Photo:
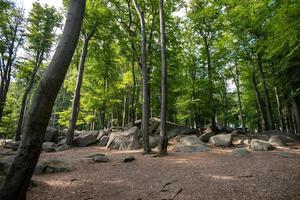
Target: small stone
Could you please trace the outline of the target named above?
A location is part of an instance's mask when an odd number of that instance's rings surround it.
[[[109,162],[109,161],[108,157],[104,154],[96,154],[95,156],[94,154],[93,161],[96,162],[101,162],[99,163],[105,162]]]
[[[124,163],[129,162],[130,162],[135,160],[135,157],[133,156],[127,156],[123,158],[123,162],[126,162]]]

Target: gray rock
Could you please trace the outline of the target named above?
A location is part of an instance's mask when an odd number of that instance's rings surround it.
[[[209,140],[209,143],[214,146],[221,147],[227,147],[231,145],[232,145],[232,134],[218,134],[220,135],[216,135],[212,136]]]
[[[273,150],[273,146],[268,142],[263,140],[254,139],[251,141],[251,145],[250,145],[252,150],[255,151],[266,151]]]
[[[85,147],[89,145],[94,144],[97,142],[96,138],[92,133],[88,132],[84,133],[83,133],[78,136],[78,137],[73,140],[75,141],[73,141],[75,146],[80,147]]]
[[[232,152],[233,155],[242,156],[243,157],[249,155],[250,153],[247,149],[243,148],[235,148],[237,149],[233,149]]]
[[[105,134],[104,130],[100,130],[99,133],[96,138],[97,141],[101,141],[100,140]]]
[[[58,129],[51,127],[47,127],[44,138],[44,142],[57,142],[59,133],[58,130]]]
[[[110,136],[109,140],[106,146],[108,149],[121,150],[129,150],[138,149],[139,147],[139,143],[138,139],[141,132],[136,126],[134,126],[128,130],[121,131],[117,132],[112,132]]]
[[[201,152],[208,151],[209,149],[209,147],[196,136],[194,135],[190,135],[192,136],[188,136],[181,138],[179,143],[177,144],[176,145],[174,151],[175,149],[175,152],[191,153],[194,152]]]
[[[93,161],[96,162],[109,162],[109,158],[104,154],[96,154],[95,156],[94,154]]]
[[[124,163],[125,162],[126,164],[126,162],[130,162],[135,160],[135,157],[133,156],[127,156],[122,159]]]
[[[98,145],[102,147],[105,147],[108,142],[109,138],[109,137],[105,135],[103,136],[102,136],[100,140]]]
[[[286,139],[284,135],[273,135],[275,136],[271,136],[269,140],[267,141],[274,146],[280,146],[280,147],[288,145],[286,143]]]
[[[0,160],[0,171],[5,172],[3,173],[7,173],[10,166],[14,160],[15,156],[3,156],[5,157],[1,157]]]
[[[56,144],[52,142],[44,142],[42,145],[42,150],[46,152],[55,152],[56,150]]]
[[[200,140],[204,142],[208,142],[210,138],[216,134],[216,133],[210,130],[209,131],[205,131],[199,138]]]
[[[72,146],[65,144],[63,144],[57,148],[56,149],[57,152],[63,151],[67,150],[72,149]]]
[[[71,166],[63,161],[64,160],[56,159],[47,159],[49,160],[38,162],[38,163],[35,169],[35,174],[53,173],[59,173],[72,170],[71,169]]]
[[[160,141],[160,137],[158,136],[156,136],[152,137],[154,136],[149,136],[149,142],[150,148],[154,148],[158,146]]]

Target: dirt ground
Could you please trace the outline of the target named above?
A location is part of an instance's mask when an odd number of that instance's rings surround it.
[[[143,156],[140,151],[109,151],[100,147],[92,147],[78,148],[56,153],[43,153],[40,159],[59,158],[74,166],[71,172],[33,176],[33,180],[36,186],[29,189],[28,196],[29,200],[97,200],[169,200],[173,199],[180,200],[261,200],[300,200],[300,149],[299,145],[268,152],[252,152],[248,155],[244,156],[233,155],[230,148],[214,148],[207,152],[187,154],[170,152],[169,156],[162,158],[155,158],[151,156]],[[105,153],[109,158],[111,162],[103,163],[94,163],[86,162],[83,157],[96,153]],[[134,155],[137,160],[124,164],[121,159],[127,155]]]

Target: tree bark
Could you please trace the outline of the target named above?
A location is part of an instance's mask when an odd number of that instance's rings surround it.
[[[133,3],[140,20],[141,30],[141,38],[142,36],[141,43],[142,48],[141,51],[142,53],[141,58],[141,62],[142,74],[143,80],[142,78],[143,92],[142,115],[142,130],[143,136],[144,152],[142,153],[147,154],[151,152],[151,151],[149,143],[149,126],[150,106],[149,79],[147,63],[146,56],[147,58],[147,44],[145,26],[144,14],[137,3],[137,0],[133,0]]]
[[[267,130],[271,130],[274,129],[274,125],[273,122],[271,106],[269,97],[268,92],[265,75],[263,69],[263,65],[262,56],[259,52],[258,57],[258,64],[259,72],[262,83],[262,95],[264,104],[263,107],[265,115],[266,125],[265,129]]]
[[[274,89],[276,98],[277,106],[278,116],[280,124],[280,128],[283,133],[285,130],[285,123],[283,114],[282,109],[282,107],[278,91],[277,86],[276,88],[276,85]]]
[[[72,145],[74,136],[74,131],[76,127],[76,124],[78,116],[79,110],[80,98],[81,84],[82,86],[84,68],[85,62],[87,55],[88,51],[88,47],[89,41],[91,37],[85,36],[84,37],[83,45],[82,49],[78,71],[77,79],[74,94],[72,104],[71,115],[69,123],[69,126],[66,138],[66,144],[68,145]]]
[[[166,39],[165,27],[164,10],[164,2],[163,0],[159,0],[159,4],[160,22],[160,32],[161,52],[162,71],[161,78],[161,100],[160,129],[160,139],[159,150],[158,154],[161,156],[166,156],[167,154],[167,149],[168,139],[166,130],[167,112],[167,60]]]
[[[292,96],[292,109],[294,117],[294,120],[296,133],[300,133],[300,116],[299,109],[297,103],[294,96],[293,98]]]
[[[264,131],[265,129],[266,131],[266,122],[265,115],[262,108],[260,95],[259,92],[257,85],[256,77],[255,72],[253,69],[252,76],[252,83],[255,94],[256,99],[256,103],[259,117],[260,117],[260,125]]]
[[[235,74],[234,79],[237,91],[238,102],[239,112],[239,116],[242,127],[243,132],[246,133],[245,122],[243,114],[242,104],[240,90],[240,75],[239,70],[236,62],[235,64]]]
[[[68,14],[62,37],[49,66],[39,84],[33,99],[29,112],[28,119],[25,124],[22,141],[17,153],[16,157],[9,169],[8,173],[0,191],[0,199],[11,200],[22,200],[26,199],[26,191],[38,160],[40,154],[44,136],[51,114],[55,100],[63,82],[77,44],[84,13],[85,5],[85,0],[71,0]]]
[[[209,99],[210,103],[211,117],[211,126],[213,130],[216,130],[216,113],[214,101],[213,95],[214,85],[212,76],[212,72],[211,57],[210,48],[208,43],[207,38],[204,38],[205,45],[205,49],[207,58],[207,68],[209,84]]]

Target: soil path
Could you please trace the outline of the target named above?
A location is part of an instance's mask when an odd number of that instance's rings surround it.
[[[243,157],[232,154],[230,149],[213,149],[208,152],[189,154],[171,152],[167,158],[156,158],[149,156],[143,156],[140,151],[111,151],[98,147],[74,148],[63,152],[42,154],[40,159],[53,158],[60,158],[75,166],[71,172],[34,176],[33,180],[37,183],[37,187],[32,187],[28,193],[29,200],[104,200],[182,200],[249,200],[257,200],[261,199],[268,200],[300,200],[300,149],[291,150],[285,149],[267,152],[252,152],[248,155]],[[104,152],[110,159],[109,163],[91,163],[84,161],[83,156]],[[134,155],[136,160],[129,163],[122,163],[121,158],[127,155]]]

